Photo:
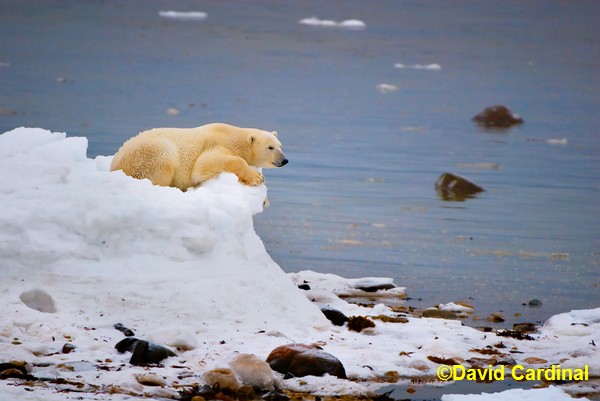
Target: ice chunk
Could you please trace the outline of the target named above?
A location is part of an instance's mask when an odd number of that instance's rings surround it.
[[[180,11],[159,11],[159,16],[161,17],[175,19],[199,20],[207,18],[207,13],[198,11],[188,11],[184,12]]]
[[[333,20],[321,19],[314,17],[313,17],[300,20],[299,23],[305,25],[327,27],[333,27],[355,29],[362,29],[367,27],[364,21],[356,19],[350,19],[339,22]]]

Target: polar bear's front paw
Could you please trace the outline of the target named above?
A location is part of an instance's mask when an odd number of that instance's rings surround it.
[[[242,177],[239,177],[239,181],[247,185],[251,186],[255,186],[260,185],[264,183],[264,176],[260,173],[257,171],[253,170],[250,174],[250,172],[246,175]]]

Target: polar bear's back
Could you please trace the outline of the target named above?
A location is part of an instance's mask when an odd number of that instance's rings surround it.
[[[248,145],[248,138],[256,132],[261,132],[261,130],[237,127],[220,123],[215,123],[193,128],[156,128],[144,131],[125,142],[113,158],[110,171],[121,170],[130,176],[138,179],[149,178],[154,184],[168,186],[176,186],[183,190],[193,185],[191,175],[195,162],[200,154],[211,148],[218,146],[226,148],[234,155],[243,152]]]
[[[247,137],[254,131],[260,132],[260,130],[248,128],[241,128],[221,123],[213,123],[193,128],[156,128],[142,132],[131,140],[145,141],[154,138],[166,138],[176,144],[181,153],[189,152],[197,156],[208,148],[224,144],[230,146],[236,142],[245,142]]]

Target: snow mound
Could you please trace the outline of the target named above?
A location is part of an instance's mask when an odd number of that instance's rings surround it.
[[[301,19],[299,23],[303,25],[315,26],[328,27],[347,28],[352,29],[362,29],[366,28],[366,24],[362,20],[354,19],[350,19],[339,22],[332,20],[320,19],[316,17]]]
[[[222,339],[239,338],[258,332],[280,331],[291,337],[306,335],[329,325],[319,310],[297,291],[289,278],[268,255],[253,228],[252,215],[261,212],[267,188],[240,185],[233,174],[224,174],[199,188],[185,192],[172,188],[154,186],[147,180],[135,180],[119,172],[109,172],[110,157],[86,158],[87,140],[39,129],[21,128],[0,135],[0,194],[3,198],[0,213],[0,251],[3,267],[0,274],[5,289],[1,295],[5,311],[0,327],[0,354],[27,361],[35,349],[52,350],[57,344],[47,344],[48,339],[66,337],[76,343],[93,343],[100,332],[111,341],[93,344],[108,355],[114,354],[113,345],[122,335],[111,326],[119,322],[143,336],[183,349],[198,349],[197,335]],[[44,313],[42,298],[54,305],[57,313]],[[10,346],[12,338],[19,338],[24,347]]]
[[[547,320],[542,328],[542,331],[551,335],[560,336],[558,335],[579,337],[588,336],[600,332],[600,314],[598,309],[591,309],[587,310],[578,310],[556,315]]]

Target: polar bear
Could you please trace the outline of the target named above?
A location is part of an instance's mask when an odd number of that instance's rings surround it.
[[[213,123],[194,128],[157,128],[142,132],[124,143],[112,159],[110,171],[121,170],[127,175],[139,179],[148,179],[155,185],[176,187],[184,191],[191,187],[197,186],[223,172],[234,173],[243,184],[254,186],[264,183],[264,176],[251,166],[262,168],[282,167],[288,163],[280,142],[275,131],[271,132],[252,128],[243,128],[221,123]]]

